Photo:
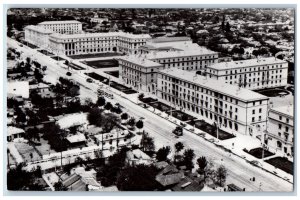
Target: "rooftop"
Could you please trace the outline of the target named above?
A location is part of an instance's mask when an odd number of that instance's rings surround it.
[[[46,21],[39,23],[39,25],[52,24],[81,24],[81,22],[74,20],[69,20],[65,21]]]
[[[7,93],[12,95],[13,96],[22,96],[24,98],[29,98],[29,82],[27,81],[14,81],[12,82],[8,82],[7,89]]]
[[[184,81],[198,85],[202,87],[208,88],[219,93],[239,99],[245,102],[250,102],[250,101],[267,99],[269,98],[265,96],[247,89],[241,88],[235,85],[228,84],[222,81],[216,81],[216,80],[204,77],[205,76],[198,75],[194,72],[191,72],[175,68],[171,68],[173,69],[165,69],[160,71],[159,73],[166,74],[164,75],[175,77]]]
[[[62,129],[64,129],[77,125],[87,124],[88,123],[87,118],[87,114],[85,113],[74,113],[76,114],[71,114],[58,117],[59,118],[57,122]]]
[[[54,32],[53,31],[48,29],[46,29],[42,27],[31,25],[27,26],[24,28],[27,29],[42,33],[46,33],[50,34]]]
[[[192,40],[188,37],[159,37],[152,40],[153,43],[157,43],[172,42],[184,41],[188,41]]]
[[[158,63],[145,58],[144,56],[132,55],[128,55],[130,56],[121,57],[118,59],[125,61],[130,62],[136,65],[138,65],[144,67],[160,67],[164,65]]]
[[[281,113],[289,116],[293,118],[294,114],[294,107],[293,105],[289,105],[287,106],[275,107],[270,110],[273,111]]]
[[[86,140],[85,135],[81,133],[79,134],[77,134],[69,136],[66,138],[70,143],[82,142]]]
[[[103,33],[91,33],[73,34],[63,34],[55,33],[50,36],[56,38],[68,39],[72,39],[87,38],[107,37],[124,37],[132,39],[146,39],[151,38],[151,36],[147,34],[134,34],[122,32],[107,32]]]
[[[16,127],[10,126],[8,126],[7,129],[7,136],[13,135],[16,134],[23,133],[26,132],[22,129]]]
[[[261,65],[279,64],[286,63],[286,61],[278,59],[274,57],[267,57],[269,58],[251,59],[239,61],[224,62],[218,63],[212,65],[207,67],[215,70],[222,70],[239,68],[256,66]]]

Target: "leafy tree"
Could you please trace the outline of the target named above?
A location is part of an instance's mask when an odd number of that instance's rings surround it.
[[[89,107],[93,107],[94,105],[94,104],[91,98],[87,97],[86,99],[85,97],[84,104],[85,106]]]
[[[205,169],[208,163],[205,157],[203,155],[201,158],[200,156],[197,160],[197,163],[199,167],[199,174],[203,175],[205,173]]]
[[[119,190],[124,191],[152,191],[156,190],[159,186],[155,179],[157,173],[157,169],[153,166],[139,165],[135,166],[128,166],[121,170],[118,177],[117,182],[117,186]]]
[[[143,127],[143,122],[144,121],[141,120],[137,121],[136,126],[138,129],[142,129]]]
[[[183,143],[179,142],[178,141],[175,145],[176,153],[179,153],[182,149],[183,151],[184,147]]]
[[[113,107],[111,103],[109,102],[107,102],[104,107],[106,110],[111,110],[112,106]]]
[[[141,93],[138,95],[138,99],[141,100],[144,98],[144,93]]]
[[[166,161],[167,159],[167,157],[171,151],[170,146],[165,146],[167,147],[163,147],[158,150],[156,154],[156,157],[157,161]]]
[[[127,113],[123,113],[121,116],[122,121],[123,120],[127,120],[129,116],[128,115]]]
[[[135,125],[135,118],[131,117],[128,122],[128,125],[132,127],[132,129]]]
[[[69,189],[63,185],[61,181],[59,181],[54,184],[55,191],[66,191]]]
[[[106,101],[104,97],[103,96],[99,96],[101,97],[98,97],[96,104],[101,107],[105,105]]]
[[[195,156],[194,151],[195,150],[190,149],[186,149],[183,154],[183,163],[186,167],[187,170],[192,170],[193,166],[194,168],[193,160]]]
[[[225,166],[222,165],[218,167],[216,171],[216,177],[217,181],[220,186],[223,186],[226,180],[227,174],[227,168],[226,170]]]
[[[98,108],[99,107],[94,107],[96,108],[91,108],[89,112],[88,111],[87,119],[91,125],[97,125],[97,126],[101,125],[102,119],[102,114],[103,110]]]
[[[155,150],[154,140],[152,136],[151,138],[148,134],[149,133],[144,133],[142,136],[141,142],[140,144],[143,151],[152,152]]]
[[[107,113],[109,114],[102,115],[102,118],[101,125],[105,131],[106,132],[110,132],[113,128],[119,124],[120,124],[120,120],[119,116],[116,115],[112,113]]]

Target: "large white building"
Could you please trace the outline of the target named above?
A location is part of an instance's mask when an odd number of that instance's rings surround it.
[[[213,79],[220,80],[230,84],[240,85],[242,87],[250,89],[258,89],[275,87],[286,86],[287,84],[288,68],[288,64],[286,61],[278,59],[274,57],[267,57],[269,58],[264,58],[244,60],[238,61],[225,62],[217,63],[207,67],[207,76]]]
[[[107,33],[94,33],[74,34],[70,35],[62,34],[52,34],[49,38],[50,47],[54,52],[67,55],[67,56],[71,55],[88,54],[108,52],[121,52],[129,54],[138,54],[138,48],[146,43],[146,41],[150,39],[150,35],[146,34],[142,34],[138,35],[128,33],[120,32],[109,32]]]
[[[129,55],[129,56],[118,58],[119,64],[119,76],[125,84],[130,86],[137,90],[142,91],[150,92],[154,94],[156,93],[156,89],[157,75],[158,71],[163,69],[165,67],[161,64],[147,59],[141,56]]]
[[[67,34],[74,34],[81,33],[82,31],[82,23],[78,21],[74,20],[70,20],[68,21],[45,21],[38,24],[37,26],[41,27],[45,29],[50,30],[56,33]]]
[[[270,150],[275,152],[279,151],[283,152],[286,156],[289,156],[294,154],[294,148],[293,150],[294,142],[294,111],[293,106],[281,106],[283,107],[278,107],[270,109],[269,114],[267,133],[267,144],[270,149]]]
[[[24,28],[25,34],[25,41],[29,42],[30,43],[43,48],[47,48],[49,45],[49,37],[52,33],[53,35],[53,31],[46,29],[42,27],[30,25]]]
[[[172,69],[166,69],[158,72],[157,87],[157,95],[162,101],[175,106],[183,110],[189,111],[199,118],[209,122],[219,124],[220,128],[225,128],[233,133],[240,133],[246,135],[253,135],[254,130],[258,127],[262,130],[266,130],[267,116],[267,110],[269,101],[268,97],[262,95],[247,89],[228,84],[222,81],[216,81],[197,74],[196,73],[174,68]]]

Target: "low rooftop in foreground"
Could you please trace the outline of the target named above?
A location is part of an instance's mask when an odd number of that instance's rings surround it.
[[[248,102],[256,100],[261,100],[268,99],[268,97],[252,91],[247,89],[241,88],[235,85],[228,84],[222,81],[216,81],[216,80],[204,77],[205,76],[198,75],[194,72],[191,72],[175,68],[171,68],[173,69],[164,69],[159,72],[168,76],[176,77],[187,82],[193,83],[205,88],[208,88],[219,93],[234,97],[234,98],[239,99],[245,102]]]
[[[278,64],[282,64],[287,62],[274,57],[270,57],[266,58],[252,59],[236,61],[227,62],[223,62],[217,63],[207,67],[215,70],[220,70],[233,69],[247,67],[262,65]]]

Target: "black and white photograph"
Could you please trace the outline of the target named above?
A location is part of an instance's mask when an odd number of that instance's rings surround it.
[[[192,192],[198,195],[203,194],[265,192],[294,192],[294,178],[295,136],[294,128],[295,92],[295,6],[243,7],[193,6],[189,8],[185,6],[175,8],[171,6],[120,7],[82,6],[53,6],[12,5],[5,11],[4,46],[5,63],[4,68],[4,122],[5,170],[6,182],[3,186],[7,191],[82,192],[115,193],[127,191],[160,192],[171,193]]]

